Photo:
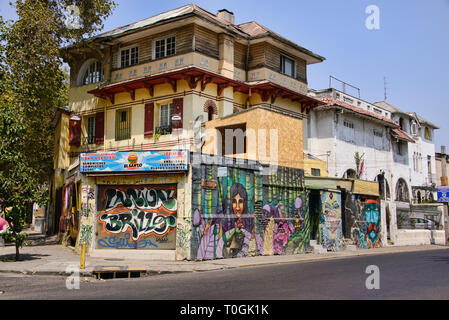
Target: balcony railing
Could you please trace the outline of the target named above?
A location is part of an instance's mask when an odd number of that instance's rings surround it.
[[[171,134],[172,132],[172,127],[170,126],[160,126],[156,128],[156,134],[160,135],[164,135]]]

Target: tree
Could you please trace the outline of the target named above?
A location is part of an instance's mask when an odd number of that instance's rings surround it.
[[[28,205],[34,202],[44,205],[48,200],[48,189],[53,168],[53,130],[50,124],[56,109],[68,105],[68,89],[67,76],[63,65],[62,56],[64,47],[71,44],[83,45],[85,39],[102,29],[104,19],[110,15],[116,4],[111,0],[17,0],[9,4],[15,7],[18,20],[5,22],[0,16],[0,192],[3,208],[13,207],[11,211],[5,213],[5,218],[12,226],[4,236],[5,240],[14,242],[16,246],[16,259],[19,259],[19,249],[23,243],[24,237],[20,235],[22,230]],[[73,24],[74,14],[77,23]]]
[[[360,155],[359,152],[356,152],[354,156],[354,158],[356,165],[356,177],[358,180],[362,176],[364,168],[364,156],[365,154]]]

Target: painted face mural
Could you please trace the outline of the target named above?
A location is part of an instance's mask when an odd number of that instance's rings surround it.
[[[97,230],[99,230],[97,238],[97,248],[169,249],[175,249],[175,238],[177,205],[176,192],[176,185],[168,186],[144,186],[140,187],[130,186],[101,186],[99,194],[101,198],[98,202],[100,207],[97,217]]]
[[[295,253],[305,250],[308,244],[309,234],[306,230],[308,222],[307,208],[304,204],[305,194],[302,188],[302,176],[300,171],[280,170],[277,176],[263,177],[253,170],[227,167],[226,175],[221,171],[220,176],[215,181],[217,167],[209,166],[193,173],[201,177],[201,182],[193,185],[192,205],[195,209],[193,214],[192,256],[198,259],[211,259],[237,257],[241,257],[249,255],[263,255]]]
[[[353,196],[348,199],[346,206],[347,214],[346,218],[351,224],[351,236],[354,244],[359,248],[369,248],[380,247],[382,246],[380,236],[380,227],[381,219],[379,201],[373,198],[372,199],[359,196]]]
[[[341,248],[343,238],[342,231],[341,208],[341,194],[336,192],[321,192],[321,200],[323,208],[323,214],[321,219],[321,223],[322,241],[324,247],[330,250],[337,250]]]
[[[380,212],[379,203],[374,200],[367,200],[363,209],[363,211],[366,223],[367,231],[366,235],[369,247],[374,247],[378,244],[379,240],[380,218]]]

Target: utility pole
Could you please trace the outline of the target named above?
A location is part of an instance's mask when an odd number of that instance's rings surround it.
[[[448,178],[446,168],[446,159],[447,159],[445,146],[441,146],[441,168],[442,172],[441,179],[441,185],[443,186],[447,186],[448,184]],[[445,239],[445,245],[449,247],[449,218],[448,214],[449,208],[449,203],[445,202],[447,203],[443,203],[443,217],[444,221]]]

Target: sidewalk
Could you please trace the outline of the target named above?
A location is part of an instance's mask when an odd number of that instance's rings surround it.
[[[137,271],[149,275],[171,273],[209,271],[243,267],[311,261],[331,259],[337,259],[349,257],[381,254],[430,250],[448,250],[448,247],[433,245],[425,245],[423,246],[406,246],[396,247],[392,246],[372,249],[359,249],[355,251],[344,250],[339,252],[329,252],[325,254],[307,254],[263,256],[202,261],[169,261],[117,259],[86,257],[85,269],[79,271],[81,276],[94,276],[94,271]],[[15,255],[15,246],[0,247],[0,273],[16,273],[36,275],[66,275],[67,266],[79,267],[80,261],[80,255],[75,254],[73,249],[55,243],[55,237],[47,238],[41,235],[30,233],[33,245],[21,248],[20,253],[21,261],[11,262]]]

